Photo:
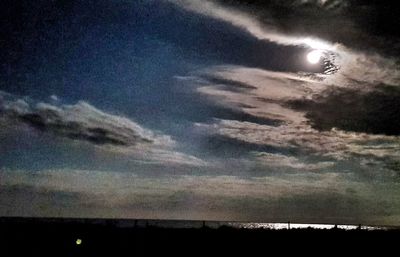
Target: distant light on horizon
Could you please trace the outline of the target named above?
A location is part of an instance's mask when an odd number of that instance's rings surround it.
[[[336,228],[344,230],[354,230],[358,229],[369,230],[384,230],[387,228],[383,227],[374,226],[344,225],[340,224],[336,225],[332,224],[312,224],[290,223],[256,223],[248,222],[250,223],[243,222],[245,223],[238,223],[232,222],[228,224],[233,227],[249,229],[271,229],[275,230],[286,229],[305,229],[309,228],[316,229],[331,229]]]

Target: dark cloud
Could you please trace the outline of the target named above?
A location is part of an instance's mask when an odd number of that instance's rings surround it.
[[[248,83],[228,78],[224,78],[221,76],[213,76],[213,74],[204,73],[199,76],[180,77],[176,78],[182,83],[179,84],[183,87],[188,85],[181,82],[192,83],[195,86],[191,89],[196,89],[203,95],[204,94],[207,96],[199,98],[197,97],[193,98],[193,92],[192,90],[188,93],[189,95],[183,100],[187,101],[191,101],[192,104],[195,103],[195,110],[189,118],[194,122],[208,122],[213,119],[237,120],[247,122],[251,122],[265,125],[278,126],[283,122],[277,118],[264,117],[250,114],[242,109],[252,109],[256,107],[249,103],[243,102],[232,104],[226,104],[225,100],[230,98],[223,95],[219,96],[211,94],[207,94],[207,89],[202,91],[203,86],[214,88],[222,92],[245,93],[258,88],[250,83]]]
[[[171,137],[142,127],[130,119],[120,116],[111,114],[104,112],[85,102],[81,101],[74,105],[67,105],[63,104],[55,105],[41,102],[35,103],[29,98],[23,99],[0,91],[0,124],[5,125],[5,129],[12,129],[22,125],[63,138],[68,138],[83,142],[88,142],[98,147],[98,149],[108,153],[113,152],[122,155],[126,155],[135,160],[151,163],[158,163],[178,165],[178,164],[196,166],[205,165],[205,162],[193,156],[175,151],[176,143]]]
[[[362,132],[375,134],[396,135],[400,135],[400,90],[396,87],[383,85],[379,85],[374,91],[361,92],[357,89],[345,88],[341,88],[329,89],[316,96],[312,99],[295,100],[287,102],[289,106],[297,110],[305,111],[308,119],[313,128],[320,130],[329,130],[336,128],[347,131]]]
[[[400,161],[393,161],[386,163],[386,168],[387,168],[396,172],[398,178],[400,178]]]
[[[103,144],[128,145],[128,143],[121,139],[115,138],[115,136],[107,130],[102,128],[85,128],[80,124],[76,122],[56,123],[52,123],[48,122],[48,119],[38,114],[24,114],[17,118],[23,122],[36,128],[42,131],[51,131],[64,136],[71,138],[71,139],[86,140],[96,144]],[[144,142],[152,143],[150,140],[144,140]]]
[[[63,215],[61,210],[69,209],[77,211],[84,197],[81,193],[51,189],[24,184],[17,184],[13,185],[1,185],[0,190],[0,204],[1,208],[0,215],[3,216],[58,216]]]
[[[213,114],[213,118],[232,120],[236,120],[246,122],[251,122],[259,124],[275,126],[281,125],[281,121],[262,117],[255,116],[245,112],[237,108],[217,107],[216,107],[214,112]]]
[[[85,102],[81,101],[74,105],[54,105],[43,103],[31,104],[22,99],[15,100],[3,100],[0,104],[1,117],[28,125],[41,131],[51,132],[55,134],[73,139],[88,141],[95,144],[107,144],[119,146],[133,146],[137,144],[156,144],[167,145],[172,142],[169,137],[161,135],[157,135],[152,132],[141,127],[129,119],[122,117],[105,113]]]
[[[248,142],[241,140],[222,135],[210,135],[202,139],[201,145],[210,152],[213,156],[220,157],[240,157],[248,155],[251,151],[267,152],[274,153],[289,152],[293,152],[292,149],[276,147],[265,144],[259,144]]]
[[[163,41],[169,42],[178,48],[187,55],[204,58],[211,60],[215,63],[241,65],[279,71],[293,71],[320,72],[324,71],[324,65],[305,66],[300,57],[306,53],[306,49],[302,46],[294,46],[280,45],[266,40],[253,37],[248,31],[234,27],[216,17],[210,18],[206,16],[200,15],[193,16],[193,12],[183,12],[175,10],[173,5],[169,6],[164,6],[169,11],[167,16],[162,16],[158,17],[167,29],[158,31],[155,31],[155,35]],[[184,20],[184,22],[177,24],[175,19],[171,19],[171,15],[179,15],[178,20]]]
[[[210,83],[218,85],[226,85],[228,86],[227,89],[230,90],[236,91],[252,89],[256,89],[258,88],[254,86],[249,83],[246,83],[234,80],[221,78],[219,77],[205,76],[205,80],[206,78]]]

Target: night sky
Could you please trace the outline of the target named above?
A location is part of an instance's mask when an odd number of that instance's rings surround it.
[[[335,0],[100,0],[8,1],[2,1],[0,16],[0,216],[187,219],[241,221],[387,225],[399,225],[400,219],[400,10],[381,1]]]

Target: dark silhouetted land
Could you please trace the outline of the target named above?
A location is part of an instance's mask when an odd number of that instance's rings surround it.
[[[217,253],[233,256],[240,253],[244,256],[277,256],[270,254],[276,251],[283,253],[309,253],[322,251],[325,253],[329,252],[346,253],[350,249],[357,252],[374,250],[380,252],[397,246],[400,241],[400,231],[396,229],[376,230],[369,231],[364,229],[342,230],[337,228],[329,229],[283,229],[279,230],[263,229],[242,229],[224,226],[213,228],[207,227],[207,223],[197,222],[201,225],[197,228],[179,228],[152,226],[145,220],[136,221],[131,220],[69,219],[4,218],[0,218],[1,251],[0,256],[146,256],[150,255],[165,256],[174,256],[178,255],[191,256],[197,255],[206,256]],[[167,220],[164,224],[168,224]]]

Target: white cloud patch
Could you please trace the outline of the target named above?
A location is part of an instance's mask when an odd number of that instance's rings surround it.
[[[59,99],[58,96],[54,95],[51,95],[50,98],[51,100],[56,102],[60,100]]]
[[[197,126],[205,128],[212,133],[232,139],[253,144],[272,146],[282,148],[298,149],[306,153],[330,157],[334,158],[338,160],[348,159],[358,155],[381,157],[396,157],[400,151],[400,139],[394,136],[374,135],[359,133],[347,132],[335,129],[328,131],[319,131],[314,129],[307,125],[288,125],[274,126],[262,125],[254,123],[229,120],[220,120],[213,124],[197,124]],[[377,145],[373,145],[374,141]]]
[[[176,143],[170,136],[144,128],[135,122],[127,118],[103,112],[86,102],[80,100],[77,104],[71,105],[55,105],[41,102],[37,103],[33,103],[30,99],[15,99],[15,96],[6,93],[2,93],[3,99],[0,103],[0,112],[3,123],[29,126],[45,133],[51,133],[57,136],[63,137],[82,142],[90,143],[101,150],[106,151],[111,151],[122,154],[129,155],[144,161],[153,162],[182,164],[193,165],[205,165],[205,163],[198,158],[181,153],[174,150]]]
[[[286,167],[294,169],[298,171],[318,171],[334,166],[335,162],[325,162],[307,163],[293,156],[289,156],[281,154],[262,152],[256,152],[252,154],[254,154],[256,158],[260,163],[270,167],[275,167],[279,168]]]

